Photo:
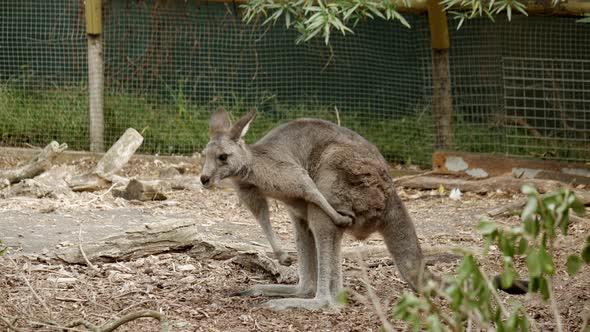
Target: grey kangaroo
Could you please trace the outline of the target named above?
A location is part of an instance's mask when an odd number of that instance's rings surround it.
[[[353,131],[322,120],[312,119],[298,119],[275,128],[253,145],[248,145],[242,140],[255,116],[254,110],[241,118],[232,127],[227,113],[220,108],[210,119],[210,140],[204,152],[205,158],[201,181],[205,187],[211,187],[215,182],[230,177],[236,186],[239,196],[256,217],[279,259],[285,259],[270,225],[267,198],[273,198],[284,202],[294,225],[299,263],[299,281],[297,285],[260,284],[236,294],[245,296],[253,295],[291,297],[266,301],[265,306],[275,309],[296,308],[318,309],[338,307],[336,296],[342,289],[341,240],[345,232],[359,239],[364,239],[374,232],[380,232],[402,276],[412,289],[417,290],[430,274],[425,268],[423,257],[413,223],[394,187],[386,162],[376,147]]]
[[[309,175],[306,168],[307,160],[288,158],[283,159],[279,157],[281,146],[270,147],[264,150],[264,144],[257,144],[258,148],[246,146],[242,138],[248,130],[250,122],[255,118],[255,112],[250,113],[241,119],[232,127],[228,116],[224,109],[220,109],[211,117],[209,134],[211,139],[205,150],[205,161],[201,176],[201,182],[207,189],[223,178],[232,178],[238,190],[238,195],[255,217],[262,229],[280,263],[287,266],[292,262],[286,252],[279,246],[278,241],[270,223],[267,197],[278,199],[284,202],[301,201],[314,204],[323,210],[337,226],[349,226],[353,220],[353,214],[348,210],[337,212],[328,202]]]

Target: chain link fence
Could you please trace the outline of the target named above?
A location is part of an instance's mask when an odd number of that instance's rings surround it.
[[[134,127],[146,136],[140,152],[166,154],[189,154],[202,149],[207,140],[207,121],[212,110],[222,105],[236,117],[256,106],[260,113],[247,140],[252,142],[279,123],[301,116],[324,118],[354,129],[377,145],[390,161],[428,164],[434,148],[436,126],[431,109],[431,55],[428,22],[425,16],[405,15],[412,26],[410,30],[395,22],[371,21],[361,24],[352,35],[332,37],[332,46],[326,47],[320,39],[301,45],[295,44],[296,32],[286,29],[279,23],[272,27],[244,24],[236,7],[230,4],[183,1],[104,1],[105,143],[108,147],[129,127]],[[468,21],[457,31],[455,21],[450,21],[450,61],[454,114],[454,142],[458,150],[581,161],[590,161],[590,33],[590,25],[578,24],[571,18],[540,17],[526,18],[516,17],[509,23],[498,17],[495,23],[485,20]],[[0,7],[0,146],[42,146],[54,139],[68,144],[74,149],[87,150],[89,146],[87,60],[83,5],[80,0],[58,0],[50,2],[2,1]]]

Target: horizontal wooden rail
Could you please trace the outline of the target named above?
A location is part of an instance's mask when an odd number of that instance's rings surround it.
[[[530,15],[549,15],[580,16],[586,13],[590,13],[590,1],[584,0],[566,0],[565,2],[561,2],[555,7],[551,6],[551,2],[546,0],[537,0],[535,1],[527,1],[527,10]],[[406,6],[402,0],[392,0],[396,2],[398,10],[401,12],[426,13],[428,10],[427,0],[410,0],[410,6]],[[239,4],[243,4],[247,2],[247,0],[208,0],[208,2],[234,3]]]

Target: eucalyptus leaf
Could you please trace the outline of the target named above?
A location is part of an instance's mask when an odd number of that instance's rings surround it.
[[[503,288],[508,288],[513,285],[513,283],[516,277],[516,272],[512,264],[507,265],[509,266],[505,266],[503,273],[501,275],[501,283]]]
[[[498,227],[498,224],[493,222],[487,221],[481,221],[477,226],[477,228],[476,228],[478,232],[484,235],[488,235],[496,231]]]
[[[569,255],[567,259],[567,271],[570,276],[572,276],[576,274],[580,269],[582,265],[582,260],[579,256],[575,255]]]
[[[539,263],[541,264],[542,271],[547,274],[552,275],[554,272],[554,265],[552,257],[548,254],[547,249],[543,246],[542,245],[539,249],[538,254]]]
[[[534,195],[538,194],[537,190],[532,186],[530,185],[526,184],[521,187],[521,192],[526,195]]]
[[[539,256],[538,250],[532,250],[528,255],[526,259],[526,261],[530,276],[535,277],[540,277],[542,272],[542,267]]]
[[[521,214],[521,217],[525,222],[533,219],[534,214],[537,212],[538,206],[538,202],[536,198],[529,198]]]

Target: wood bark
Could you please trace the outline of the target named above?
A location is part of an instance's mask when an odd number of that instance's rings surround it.
[[[24,179],[30,179],[48,170],[52,165],[52,163],[56,156],[67,149],[67,144],[60,144],[56,141],[52,141],[34,157],[25,164],[13,170],[0,171],[0,188],[2,188],[4,183],[12,184],[20,181]]]
[[[452,122],[453,108],[451,90],[451,83],[449,65],[449,53],[448,49],[432,49],[432,83],[433,87],[432,96],[432,106],[436,121],[436,129],[437,133],[436,138],[435,145],[437,149],[450,149],[453,145],[453,139]]]

